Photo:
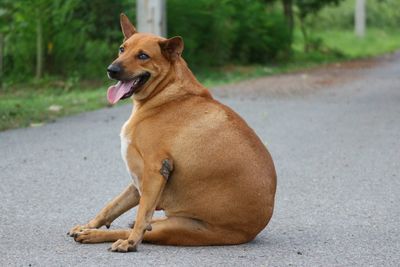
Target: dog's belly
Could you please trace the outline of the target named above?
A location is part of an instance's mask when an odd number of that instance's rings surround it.
[[[227,151],[227,157],[216,160],[200,151],[195,151],[196,155],[191,153],[181,153],[175,157],[176,171],[168,182],[165,189],[159,206],[163,208],[168,215],[175,216],[184,216],[201,220],[214,225],[220,225],[233,224],[237,226],[244,225],[252,225],[252,229],[256,231],[264,228],[272,214],[274,199],[274,172],[268,168],[260,167],[269,161],[263,157],[258,158],[249,151],[244,153],[250,160],[251,164],[245,164],[237,159],[241,155],[234,155],[234,151]],[[187,159],[196,157],[195,162]],[[213,147],[209,147],[210,152]]]
[[[262,143],[251,129],[240,121],[230,122],[235,115],[231,113],[226,120],[227,115],[223,111],[212,112],[210,107],[201,108],[210,112],[202,117],[198,116],[187,122],[184,127],[175,128],[180,130],[169,139],[170,152],[173,157],[175,170],[167,184],[160,203],[166,213],[175,216],[184,216],[201,220],[214,225],[226,225],[231,224],[239,227],[249,225],[256,232],[264,228],[272,215],[276,183],[276,176],[271,157]],[[192,110],[196,115],[201,111]]]

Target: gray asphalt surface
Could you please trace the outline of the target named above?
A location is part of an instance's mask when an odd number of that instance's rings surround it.
[[[400,266],[400,56],[396,55],[372,68],[361,70],[356,77],[338,85],[328,85],[308,93],[292,95],[266,94],[256,97],[246,94],[221,97],[220,100],[233,108],[246,119],[267,145],[275,161],[278,177],[275,213],[268,227],[253,241],[245,245],[218,247],[173,247],[142,244],[137,253],[119,254],[108,252],[109,244],[84,245],[76,243],[65,234],[71,226],[90,220],[104,204],[122,190],[130,181],[120,156],[119,143],[119,129],[130,113],[131,105],[100,110],[62,119],[42,127],[13,130],[0,133],[0,266],[144,266],[148,265],[187,266]],[[114,222],[112,228],[125,227],[133,220],[135,211],[131,211]]]

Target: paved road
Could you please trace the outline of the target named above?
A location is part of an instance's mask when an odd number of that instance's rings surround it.
[[[96,111],[62,119],[42,127],[13,130],[0,133],[0,266],[116,266],[137,265],[196,266],[200,265],[253,266],[399,266],[400,260],[400,56],[395,56],[372,67],[359,71],[357,75],[343,83],[328,83],[318,90],[296,95],[262,94],[256,97],[240,94],[219,98],[243,116],[267,144],[274,158],[279,178],[275,214],[270,224],[253,242],[238,246],[189,248],[141,245],[138,253],[118,254],[107,252],[109,244],[83,245],[76,243],[65,234],[71,226],[88,220],[130,181],[119,155],[119,128],[130,112],[130,105]],[[134,216],[133,210],[117,220],[112,227],[126,227]]]

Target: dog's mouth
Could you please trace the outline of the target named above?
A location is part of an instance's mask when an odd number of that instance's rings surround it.
[[[132,79],[128,81],[121,81],[123,80],[118,81],[118,83],[109,87],[107,93],[107,98],[109,102],[109,103],[114,104],[118,102],[119,100],[129,98],[135,93],[139,92],[143,85],[147,82],[150,77],[150,73],[146,72],[143,73],[138,75]]]

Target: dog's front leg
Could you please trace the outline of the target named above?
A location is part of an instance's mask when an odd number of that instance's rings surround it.
[[[139,202],[140,196],[137,190],[133,184],[130,184],[128,187],[109,203],[91,220],[86,224],[82,225],[78,225],[74,227],[70,230],[68,234],[74,238],[80,234],[83,230],[92,229],[99,228],[104,225],[108,228],[113,221],[122,214],[132,208],[136,206]]]
[[[127,240],[118,240],[111,246],[110,250],[114,252],[120,252],[137,251],[137,246],[141,243],[144,234],[146,230],[151,231],[151,220],[157,204],[159,201],[166,183],[173,169],[172,160],[167,158],[163,158],[165,159],[149,163],[150,167],[145,165],[145,171],[142,180],[142,192],[135,224]]]

